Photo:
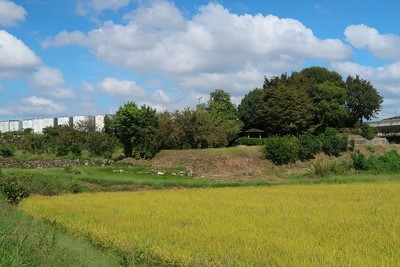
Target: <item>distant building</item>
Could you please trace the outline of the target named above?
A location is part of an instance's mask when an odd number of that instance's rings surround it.
[[[109,118],[113,118],[115,116],[111,114],[100,114],[95,116],[95,121],[96,131],[103,131],[104,129],[104,120],[107,115]]]
[[[64,126],[70,126],[70,128],[73,124],[73,117],[65,116],[61,117],[58,117],[57,120],[57,125]]]
[[[57,119],[55,118],[41,118],[37,119],[33,119],[33,132],[36,133],[41,134],[43,133],[43,129],[47,127],[53,127],[57,125]]]
[[[31,119],[24,119],[26,120],[22,120],[22,130],[31,129],[33,130],[33,120]]]
[[[9,122],[9,131],[11,132],[15,131],[19,131],[22,130],[22,121],[16,120],[12,120],[10,121]]]
[[[3,133],[11,131],[9,129],[9,121],[0,121],[0,132]]]
[[[72,123],[74,127],[78,125],[78,123],[95,123],[95,116],[87,115],[81,115],[77,116],[73,116],[72,119]]]

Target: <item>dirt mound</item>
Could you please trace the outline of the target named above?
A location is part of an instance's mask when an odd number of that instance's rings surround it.
[[[206,178],[216,180],[243,181],[254,180],[266,180],[273,181],[280,180],[275,176],[266,172],[266,168],[273,165],[269,162],[262,158],[261,148],[257,147],[237,146],[237,147],[209,149],[170,150],[164,150],[157,154],[149,163],[156,166],[166,167],[171,166],[185,166],[191,172],[193,176]],[[134,161],[137,165],[142,163]],[[123,162],[127,162],[126,158]]]

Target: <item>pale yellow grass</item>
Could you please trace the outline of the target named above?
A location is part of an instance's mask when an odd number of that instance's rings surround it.
[[[150,265],[229,266],[400,266],[400,183],[389,183],[387,184],[373,184],[286,186],[246,188],[203,189],[189,190],[83,194],[52,197],[35,196],[21,202],[20,208],[36,218],[53,222],[76,234],[86,236],[101,246],[117,249],[131,256],[143,251],[148,258],[144,263]]]

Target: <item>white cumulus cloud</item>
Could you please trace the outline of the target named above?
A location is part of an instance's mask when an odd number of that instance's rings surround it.
[[[128,80],[119,80],[114,78],[108,77],[102,81],[97,84],[97,86],[100,90],[101,92],[113,95],[127,97],[129,96],[134,97],[138,97],[143,96],[145,92],[143,88],[134,81]]]
[[[312,31],[297,20],[280,18],[272,15],[239,15],[232,13],[221,5],[213,3],[200,7],[195,15],[188,19],[183,16],[181,11],[172,3],[167,1],[151,1],[149,5],[142,6],[125,16],[127,24],[118,24],[112,21],[106,21],[101,26],[86,33],[80,31],[68,32],[61,32],[57,35],[46,39],[43,43],[44,47],[56,47],[64,45],[77,45],[85,47],[100,60],[113,64],[121,65],[137,73],[161,73],[170,80],[179,83],[185,90],[202,90],[207,83],[215,84],[221,80],[226,90],[246,92],[253,88],[254,80],[261,78],[258,83],[263,83],[262,75],[271,73],[279,74],[288,69],[299,69],[307,59],[333,61],[348,59],[352,52],[351,47],[336,39],[320,39],[314,35]],[[209,90],[216,89],[211,86]]]
[[[400,61],[400,36],[392,34],[381,34],[374,28],[361,24],[359,25],[352,25],[347,27],[345,31],[346,40],[352,44],[355,47],[359,49],[367,48],[371,53],[377,57],[382,59],[395,60]]]
[[[67,98],[75,98],[76,96],[73,90],[69,89],[63,88],[64,83],[65,83],[63,75],[60,70],[50,67],[45,66],[40,68],[33,74],[30,83],[33,88],[38,92],[44,95],[53,97],[58,98],[66,99]]]
[[[18,5],[11,1],[5,0],[0,0],[0,25],[5,26],[13,26],[17,24],[17,21],[21,21],[25,20],[25,17],[27,13],[25,9],[21,6]]]
[[[15,37],[4,30],[0,30],[0,78],[11,78],[26,72],[31,71],[37,66],[41,64],[41,61],[37,55],[20,40]]]
[[[65,107],[57,103],[56,103],[50,99],[34,96],[30,96],[32,97],[25,98],[21,100],[21,104],[23,104],[19,106],[19,111],[24,114],[26,114],[33,115],[31,114],[40,115],[49,115],[58,114],[65,111]]]

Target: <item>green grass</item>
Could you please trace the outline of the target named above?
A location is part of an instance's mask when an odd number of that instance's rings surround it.
[[[25,266],[119,266],[123,259],[109,254],[94,247],[87,241],[81,238],[73,237],[50,225],[35,221],[30,217],[20,212],[13,206],[9,205],[2,195],[0,195],[0,266],[14,267]]]

